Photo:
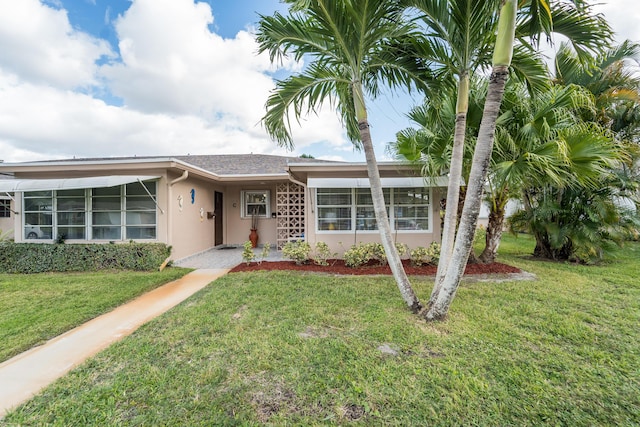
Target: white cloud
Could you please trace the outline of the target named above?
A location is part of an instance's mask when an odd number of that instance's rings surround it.
[[[113,54],[107,43],[75,30],[70,25],[66,11],[49,7],[35,0],[0,1],[0,69],[18,76],[23,80],[54,86],[65,89],[87,87],[96,84],[95,73],[97,69],[96,60]]]
[[[188,0],[136,0],[115,23],[122,58],[98,67],[95,60],[110,52],[107,43],[72,29],[64,10],[57,10],[33,0],[21,0],[18,7],[5,10],[0,5],[0,48],[9,45],[11,40],[20,39],[20,47],[0,56],[0,147],[4,161],[32,160],[44,158],[143,155],[238,153],[249,152],[286,154],[266,134],[259,122],[264,113],[264,105],[274,83],[267,73],[273,69],[266,55],[256,56],[257,46],[251,33],[240,31],[234,39],[225,39],[208,30],[213,18],[209,5]],[[344,143],[341,126],[333,113],[322,113],[319,118],[311,117],[301,130],[295,131],[297,151],[319,140],[335,148]],[[124,100],[124,107],[111,105],[96,96],[101,93],[112,94]],[[292,62],[285,65],[293,69],[301,65]],[[50,56],[56,60],[42,61]]]
[[[640,43],[640,8],[635,0],[609,0],[611,1],[594,4],[594,11],[604,14],[616,34],[616,39],[619,43],[627,39]]]
[[[256,55],[257,45],[250,31],[239,31],[233,39],[225,39],[212,32],[214,18],[208,3],[189,0],[134,0],[126,12],[112,21],[112,10],[107,6],[104,17],[106,24],[115,26],[122,57],[116,59],[107,42],[73,28],[59,0],[0,0],[0,158],[8,162],[78,156],[151,155],[235,153],[286,153],[269,139],[260,124],[266,100],[274,85],[270,72],[275,71],[266,55]],[[353,158],[353,148],[336,116],[328,107],[317,115],[303,119],[301,127],[293,131],[297,154],[311,150],[321,158]],[[640,11],[633,1],[614,0],[600,6],[622,40],[627,37],[640,42]],[[404,125],[399,119],[389,119],[390,112],[386,104],[371,111],[372,133],[381,154],[385,144]],[[99,98],[101,94],[111,94],[123,100],[124,106],[114,106]],[[299,70],[302,64],[291,61],[283,66],[286,70]],[[109,62],[97,65],[97,61],[106,56]],[[396,99],[389,103],[397,107]]]

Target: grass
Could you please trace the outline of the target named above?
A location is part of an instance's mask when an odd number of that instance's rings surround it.
[[[145,273],[141,272],[108,272],[73,274],[68,273],[20,275],[16,274],[0,274],[0,363],[19,353],[44,342],[86,321],[106,312],[131,299],[162,284],[180,277],[190,270],[169,267],[162,272]]]
[[[534,247],[530,239],[506,236],[500,260],[537,274],[539,281],[464,283],[445,322],[428,324],[407,312],[392,279],[377,277],[343,277],[265,272],[230,274],[81,366],[8,415],[0,424],[15,425],[366,425],[629,425],[640,423],[640,244],[631,245],[612,263],[594,267],[535,261],[523,257]],[[413,279],[417,292],[425,300],[432,286],[428,280]],[[380,349],[394,350],[395,356]]]

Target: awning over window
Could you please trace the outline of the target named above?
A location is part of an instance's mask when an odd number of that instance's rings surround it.
[[[399,177],[397,178],[381,178],[382,187],[387,188],[425,187],[446,187],[448,183],[448,177],[441,177],[425,179],[421,177]],[[369,178],[309,178],[306,185],[310,188],[370,188]]]
[[[7,193],[31,191],[38,191],[59,190],[74,189],[97,188],[112,187],[140,181],[154,180],[160,178],[159,176],[138,176],[131,175],[129,176],[110,176],[92,177],[59,179],[20,179],[0,180],[0,193]]]

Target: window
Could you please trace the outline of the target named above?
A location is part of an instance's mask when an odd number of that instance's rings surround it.
[[[11,210],[10,206],[11,200],[7,199],[0,199],[0,218],[9,218],[10,216]]]
[[[318,230],[351,230],[352,226],[352,215],[351,211],[352,205],[352,189],[325,189],[319,188],[317,194],[317,204]]]
[[[58,236],[74,240],[104,240],[155,239],[157,227],[156,206],[153,198],[156,194],[156,182],[147,182],[143,185],[139,182],[120,186],[89,189],[64,190],[40,192],[25,192],[24,197],[24,239],[32,239],[51,240]]]
[[[242,191],[242,218],[249,218],[255,215],[259,217],[270,217],[271,214],[270,209],[270,190],[253,190],[249,191]]]
[[[429,230],[429,224],[430,199],[428,188],[396,188],[394,191],[394,221],[394,228],[397,230]]]
[[[370,189],[366,188],[365,189],[359,188],[361,189],[355,189],[356,201],[356,230],[378,230],[373,203],[372,197]],[[387,209],[387,214],[389,214],[390,190],[387,188],[383,188],[383,193]]]
[[[53,191],[25,192],[24,199],[24,239],[52,240],[53,236]]]
[[[378,231],[370,188],[318,188],[316,193],[317,219],[316,227],[318,231],[352,231],[355,223],[355,231]],[[430,231],[430,188],[418,188],[384,188],[383,192],[392,229],[399,231]]]
[[[63,236],[67,239],[86,239],[86,198],[84,188],[77,190],[71,190],[57,191],[56,204],[57,225],[58,225],[57,235]]]

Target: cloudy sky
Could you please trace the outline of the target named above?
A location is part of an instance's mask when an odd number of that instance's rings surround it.
[[[284,7],[276,0],[212,0],[195,2],[191,0],[0,0],[0,160],[11,162],[76,157],[191,154],[254,153],[287,154],[269,139],[260,124],[266,98],[274,85],[274,78],[299,69],[302,64],[290,62],[276,69],[266,56],[258,56],[251,30],[258,18],[257,13],[270,14]],[[296,155],[305,153],[324,158],[363,161],[363,155],[352,150],[335,115],[329,110],[304,121],[294,132]],[[409,125],[404,115],[411,106],[411,99],[387,94],[373,104],[370,112],[373,136],[379,158],[384,158],[384,147],[397,131]],[[640,40],[640,9],[635,0],[611,0],[597,7],[610,20],[620,39]]]

